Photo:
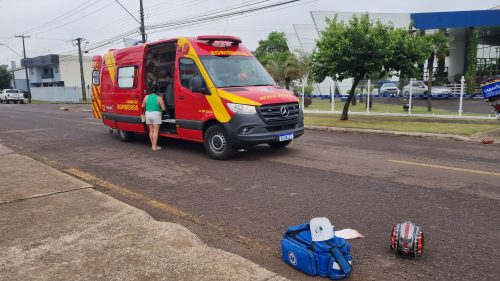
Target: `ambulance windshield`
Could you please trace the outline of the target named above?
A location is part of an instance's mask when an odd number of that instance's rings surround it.
[[[246,56],[201,56],[200,59],[216,87],[231,87],[256,86],[275,85],[275,83],[271,77],[264,68],[254,57]]]

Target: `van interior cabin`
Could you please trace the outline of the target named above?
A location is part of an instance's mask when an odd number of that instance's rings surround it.
[[[160,132],[176,133],[174,97],[174,86],[173,81],[176,50],[176,42],[170,42],[153,46],[148,49],[146,57],[146,69],[145,84],[149,93],[155,89],[157,90],[159,95],[163,98],[166,108],[166,112],[164,113],[162,118],[163,122],[160,128]]]

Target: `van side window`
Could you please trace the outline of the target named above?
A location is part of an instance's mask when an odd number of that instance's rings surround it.
[[[137,66],[126,66],[124,67],[119,67],[118,70],[118,76],[117,81],[119,89],[120,88],[134,88],[136,87],[137,75]]]
[[[198,68],[192,59],[188,58],[180,58],[179,62],[180,82],[182,86],[187,87],[185,88],[190,88],[191,79],[194,77],[198,76],[198,77],[202,78],[201,74]]]

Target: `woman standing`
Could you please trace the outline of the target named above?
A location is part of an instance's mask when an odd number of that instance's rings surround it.
[[[157,86],[151,86],[151,93],[147,95],[144,99],[142,104],[142,108],[145,109],[146,124],[148,125],[149,129],[149,137],[152,144],[152,150],[159,150],[162,148],[157,145],[159,134],[160,125],[162,124],[162,111],[165,111],[166,109],[164,102],[162,98],[158,96]]]

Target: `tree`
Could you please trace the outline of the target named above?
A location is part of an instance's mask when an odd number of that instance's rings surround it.
[[[291,81],[297,79],[304,77],[305,70],[300,61],[293,55],[289,54],[287,58],[283,63],[279,63],[279,62],[272,59],[268,60],[268,61],[265,67],[266,69],[271,75],[276,82],[285,82],[285,88],[289,91]]]
[[[432,98],[432,87],[433,73],[435,57],[444,61],[450,45],[450,40],[444,31],[440,30],[438,32],[424,36],[427,41],[427,50],[429,54],[427,61],[428,73],[428,79],[427,102],[427,111],[430,112],[432,111],[432,106],[431,102]]]
[[[291,53],[289,51],[284,32],[278,32],[272,31],[268,36],[266,40],[260,40],[257,48],[254,53],[256,57],[263,66],[267,65],[269,60],[273,60],[280,64],[284,63]]]
[[[428,44],[422,33],[416,33],[403,29],[395,29],[391,34],[390,45],[388,46],[390,49],[392,54],[388,62],[385,66],[399,74],[400,80],[399,87],[401,91],[404,85],[403,81],[409,78],[419,77],[420,73],[420,69],[419,64],[423,64],[428,56]],[[410,30],[413,28],[410,25]]]
[[[0,65],[0,89],[10,88],[11,75],[9,71],[8,70],[8,66],[6,65]]]
[[[373,74],[388,71],[384,67],[392,54],[389,47],[390,35],[394,28],[390,25],[383,25],[380,21],[372,22],[367,13],[360,16],[354,16],[346,23],[342,21],[338,21],[336,17],[332,19],[327,19],[328,27],[321,32],[320,38],[317,42],[317,48],[312,57],[312,66],[311,64],[312,77],[317,81],[322,81],[328,76],[340,81],[351,76],[354,80],[349,95],[342,112],[341,120],[348,120],[348,114],[349,106],[354,96],[355,90],[358,84],[362,79],[371,77]]]
[[[478,44],[479,36],[478,30],[476,28],[472,28],[468,33],[468,38],[466,50],[466,68],[465,75],[466,89],[466,93],[475,93],[475,82],[477,71],[477,48]]]

